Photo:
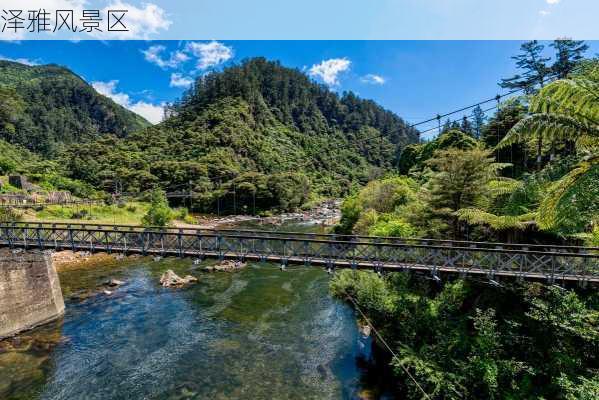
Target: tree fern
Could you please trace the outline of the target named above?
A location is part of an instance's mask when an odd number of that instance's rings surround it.
[[[549,141],[556,141],[577,139],[589,137],[599,138],[599,79],[580,77],[558,80],[546,86],[537,94],[531,98],[529,109],[530,115],[518,122],[496,147],[503,148],[522,141],[531,136],[542,137]]]
[[[497,146],[499,148],[505,148],[517,143],[523,142],[530,136],[541,136],[549,142],[559,142],[567,140],[572,140],[583,141],[583,143],[589,143],[594,138],[599,138],[599,125],[590,123],[585,120],[562,114],[539,113],[530,115],[522,119],[514,126]]]
[[[595,197],[599,189],[597,186],[599,177],[599,153],[587,158],[565,176],[553,184],[550,188],[546,197],[541,201],[537,221],[542,229],[552,229],[556,226],[570,222],[566,221],[573,215],[568,215],[567,211],[570,206],[575,205],[583,208],[575,210],[578,214],[585,211],[591,215],[595,213],[599,213],[599,203]]]
[[[533,97],[530,103],[530,111],[533,113],[545,113],[549,112],[567,115],[576,115],[580,118],[595,124],[599,124],[599,83],[585,78],[576,78],[572,79],[565,79],[556,81],[543,88],[537,95]]]
[[[529,110],[531,114],[517,123],[496,147],[501,148],[536,137],[539,141],[539,151],[543,140],[553,143],[574,141],[579,154],[587,154],[586,158],[567,174],[549,186],[545,197],[541,200],[536,219],[540,229],[551,230],[558,229],[563,233],[580,231],[599,210],[597,199],[599,195],[599,140],[599,73],[596,67],[586,73],[569,79],[558,80],[548,85],[531,99]],[[489,216],[485,216],[489,221],[496,222]],[[475,217],[467,213],[470,218]]]
[[[472,225],[483,225],[488,226],[496,230],[500,230],[515,229],[522,230],[535,223],[534,221],[536,214],[534,213],[529,213],[515,216],[509,215],[498,215],[475,208],[465,208],[457,211],[456,214],[460,220],[464,221]]]

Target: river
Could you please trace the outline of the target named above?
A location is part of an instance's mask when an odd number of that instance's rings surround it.
[[[388,380],[372,360],[371,339],[363,337],[357,329],[354,311],[342,302],[332,298],[328,292],[329,274],[316,267],[290,266],[284,271],[270,263],[250,263],[244,270],[234,273],[202,273],[191,260],[167,259],[157,261],[142,258],[113,265],[64,271],[59,274],[67,308],[63,320],[26,333],[0,347],[0,399],[362,399],[379,399],[394,398],[382,384]],[[180,274],[190,273],[200,278],[198,283],[181,289],[162,288],[159,283],[160,274],[169,268]],[[117,278],[126,282],[111,294],[102,294],[82,299],[72,295],[92,288],[109,278]],[[284,229],[315,230],[314,226],[285,226]]]

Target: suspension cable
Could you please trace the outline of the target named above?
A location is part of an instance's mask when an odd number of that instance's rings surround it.
[[[409,371],[401,362],[399,358],[382,336],[359,306],[358,302],[348,293],[344,289],[344,293],[361,315],[375,334],[380,341],[392,355],[392,357],[396,360],[398,364],[403,370],[406,374],[414,383],[423,394],[424,397],[430,400],[431,398],[417,381],[414,377]]]
[[[436,121],[438,126],[422,131],[418,132],[420,138],[422,134],[435,130],[440,129],[440,119],[474,108],[478,106],[492,102],[496,102],[499,103],[502,98],[507,97],[519,92],[529,90],[531,86],[515,89],[502,94],[498,94],[492,97],[471,105],[467,106],[442,114],[436,114],[434,117],[405,126],[404,129],[410,129],[425,124]],[[380,133],[379,134],[349,143],[347,147],[352,147],[356,144],[387,136],[386,134]],[[483,114],[500,106],[497,104],[483,111]],[[548,81],[550,82],[558,76],[554,75],[548,77]],[[461,119],[455,119],[450,122],[457,122]],[[466,116],[466,118],[472,118],[471,114],[470,116]],[[532,85],[533,88],[536,85]]]

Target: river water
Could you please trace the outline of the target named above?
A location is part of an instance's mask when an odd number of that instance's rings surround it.
[[[360,334],[357,328],[354,311],[328,294],[329,275],[315,267],[290,266],[283,272],[275,264],[251,263],[244,270],[234,273],[203,273],[189,260],[165,259],[158,261],[140,258],[126,263],[61,272],[60,277],[66,304],[66,313],[63,320],[24,334],[0,347],[0,399],[360,399],[393,398],[381,385],[385,378],[372,361],[371,341]],[[159,286],[159,276],[169,267],[179,274],[191,273],[199,278],[199,283],[180,289],[169,289]],[[72,295],[94,288],[109,277],[121,279],[126,282],[111,294],[100,294],[86,298]]]

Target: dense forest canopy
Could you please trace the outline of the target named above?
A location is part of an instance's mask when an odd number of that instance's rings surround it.
[[[9,61],[0,60],[0,138],[12,143],[21,145],[31,150],[46,156],[55,156],[66,146],[84,140],[89,140],[105,134],[112,134],[122,137],[150,125],[145,119],[115,103],[110,99],[97,93],[89,84],[66,68],[54,65],[31,66]]]
[[[350,92],[341,96],[314,82],[298,70],[283,67],[279,63],[257,58],[199,78],[194,87],[167,110],[168,118],[161,124],[137,131],[124,137],[104,136],[95,141],[71,147],[63,157],[71,176],[107,190],[121,185],[125,191],[138,192],[157,186],[167,191],[192,191],[197,194],[195,204],[203,210],[228,212],[295,208],[311,198],[322,196],[339,197],[389,170],[403,146],[416,140],[418,133],[393,113],[368,100],[362,100]]]
[[[244,99],[250,106],[257,124],[268,124],[273,116],[280,123],[290,126],[303,133],[320,135],[338,130],[348,133],[356,132],[365,127],[374,128],[393,143],[408,143],[417,138],[417,130],[408,127],[404,121],[392,112],[384,109],[373,101],[361,99],[351,92],[344,93],[341,97],[325,86],[315,83],[299,70],[283,67],[279,62],[269,61],[263,58],[255,58],[244,61],[241,65],[228,68],[219,73],[212,73],[200,78],[181,100],[172,105],[170,112],[177,115],[196,114],[219,100],[230,97]]]

